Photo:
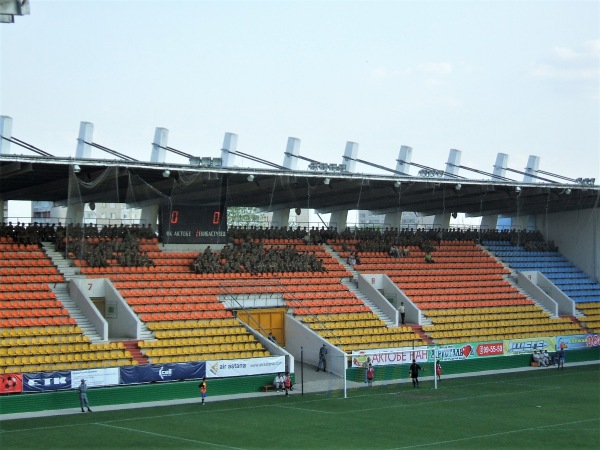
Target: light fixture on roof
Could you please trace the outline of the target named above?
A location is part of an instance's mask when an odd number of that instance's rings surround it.
[[[516,186],[515,191],[517,194],[521,193],[521,189],[522,190],[520,186]]]
[[[75,173],[79,173],[81,171],[81,167],[79,165],[75,164],[74,166],[73,164],[73,172]]]
[[[456,184],[454,188],[457,192],[461,190],[462,189],[462,185],[459,183],[460,184]]]
[[[248,182],[252,182],[254,179],[254,175],[251,174],[247,176],[247,180]]]
[[[168,178],[170,175],[170,171],[169,169],[165,169],[162,174],[162,175],[164,178]]]
[[[325,178],[323,182],[325,185],[329,185],[331,180],[329,179],[331,178]]]
[[[401,182],[400,181],[396,181],[394,184],[395,187],[398,188],[401,186]]]
[[[570,190],[572,189],[569,188],[565,189],[564,193],[567,195],[570,195],[572,191]]]

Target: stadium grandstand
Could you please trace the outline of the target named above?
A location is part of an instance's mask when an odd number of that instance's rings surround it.
[[[298,362],[314,370],[319,365],[319,348],[326,345],[328,378],[360,380],[365,361],[375,361],[390,379],[397,375],[394,368],[408,361],[393,361],[391,355],[412,352],[422,363],[439,359],[456,362],[455,370],[473,371],[529,365],[534,350],[567,351],[574,359],[598,361],[600,324],[600,189],[591,178],[569,178],[539,170],[539,157],[532,156],[525,171],[508,168],[508,155],[499,154],[492,174],[460,165],[461,151],[452,150],[443,169],[412,162],[412,148],[402,146],[394,169],[378,166],[358,158],[358,145],[348,142],[340,164],[323,163],[299,156],[300,140],[290,137],[281,166],[237,150],[237,136],[227,132],[219,157],[199,157],[168,147],[166,130],[158,127],[147,163],[93,142],[93,124],[82,123],[74,158],[56,157],[12,135],[12,118],[3,116],[0,123],[0,214],[0,376],[9,381],[0,386],[2,414],[45,407],[22,399],[73,389],[84,377],[93,388],[208,378],[237,380],[228,387],[237,392],[260,392],[277,372],[294,371]],[[123,204],[141,211],[139,221],[89,219],[83,213],[102,204]],[[54,215],[11,218],[5,206],[14,201],[51,202]],[[386,217],[380,225],[350,224],[348,211],[369,211]],[[268,224],[245,222],[233,213],[242,207],[268,213]],[[426,227],[402,227],[402,216],[405,211],[432,218]],[[321,222],[300,224],[290,217],[311,210]],[[266,169],[237,167],[236,155],[264,164]],[[170,151],[189,157],[189,164],[169,164],[165,158]],[[452,226],[452,218],[460,214],[477,221],[477,225]],[[113,159],[92,158],[92,149],[109,153]],[[378,173],[358,172],[359,163]],[[468,171],[484,178],[466,178]]]

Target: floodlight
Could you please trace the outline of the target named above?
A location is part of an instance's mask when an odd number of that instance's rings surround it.
[[[162,174],[162,175],[164,178],[168,178],[170,175],[170,170],[166,169],[165,169]]]
[[[247,176],[247,180],[248,182],[252,182],[254,179],[254,175],[251,174]]]
[[[329,179],[331,178],[325,178],[323,182],[325,185],[329,185],[331,180]]]
[[[73,164],[73,172],[75,173],[79,173],[81,171],[81,167],[79,165],[75,164],[74,166]]]

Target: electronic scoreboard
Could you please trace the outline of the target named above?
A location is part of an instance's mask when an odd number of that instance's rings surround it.
[[[226,208],[220,208],[218,204],[214,207],[185,204],[174,204],[161,207],[161,230],[162,242],[166,244],[225,244],[227,241],[227,227]]]

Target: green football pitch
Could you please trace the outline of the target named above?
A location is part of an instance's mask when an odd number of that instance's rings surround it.
[[[442,380],[436,390],[431,381],[422,381],[419,390],[406,382],[350,390],[345,400],[339,391],[287,396],[266,394],[258,397],[223,401],[208,397],[204,407],[198,403],[3,421],[0,425],[0,449],[84,449],[88,448],[117,449],[371,449],[447,449],[451,448],[564,449],[600,448],[600,364],[568,367],[561,371],[552,368],[523,372]]]

